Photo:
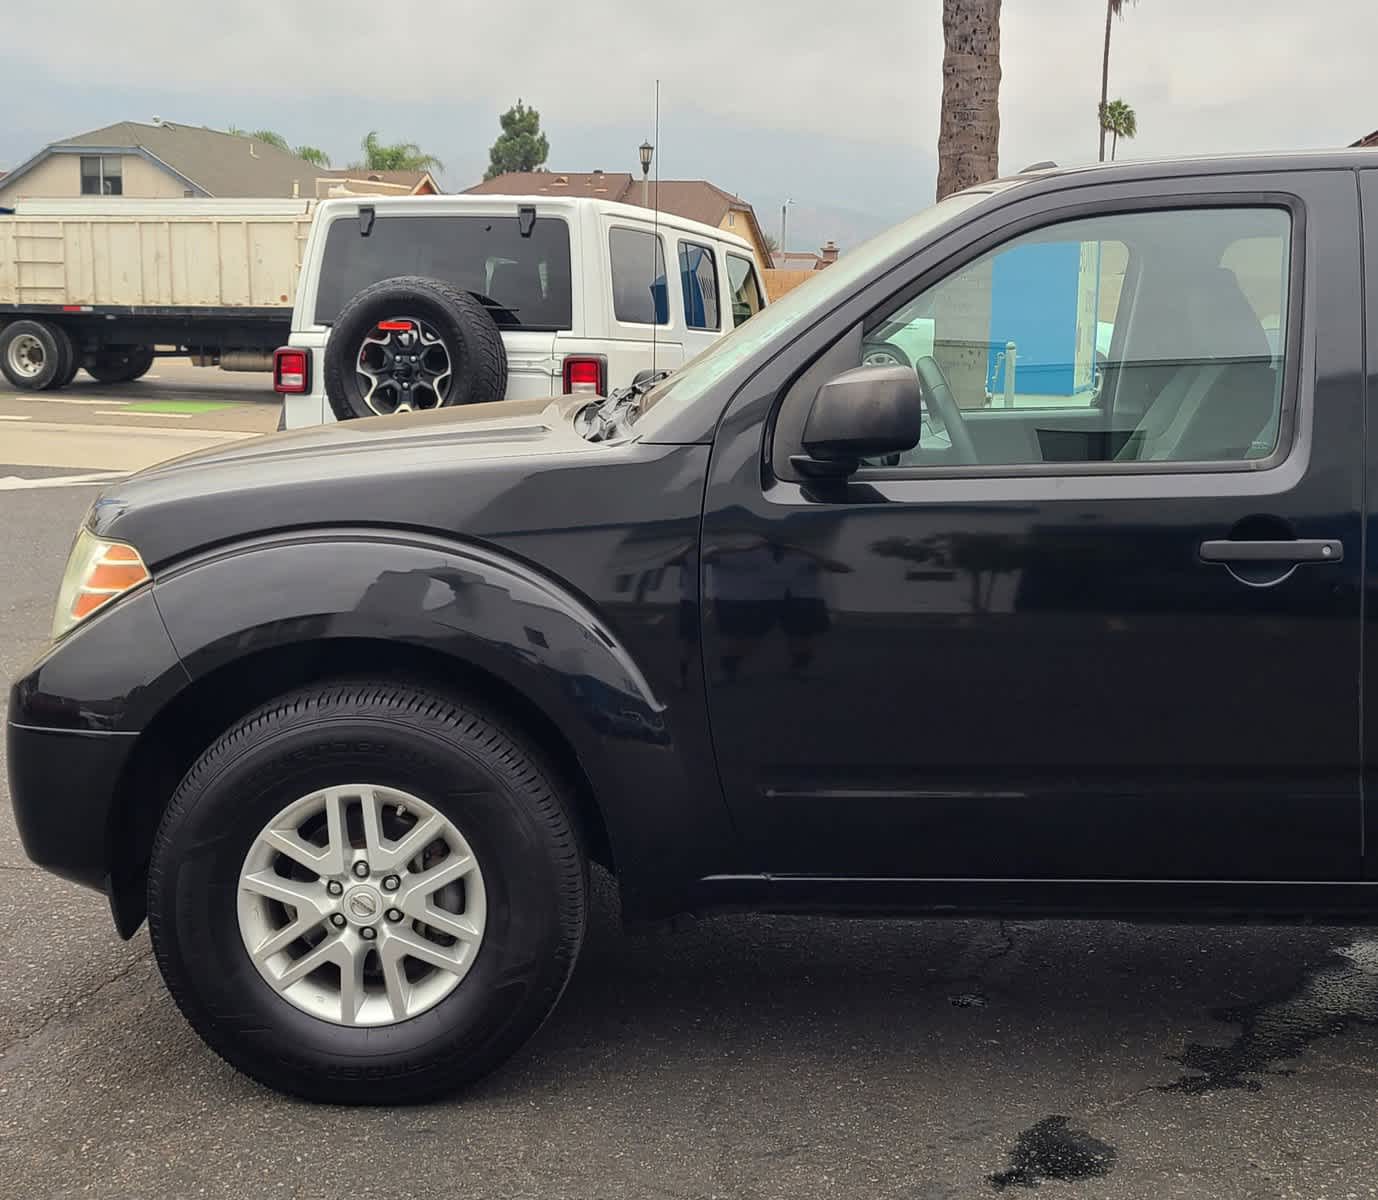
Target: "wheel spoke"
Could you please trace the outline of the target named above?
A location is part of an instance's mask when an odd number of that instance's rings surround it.
[[[332,873],[332,864],[329,847],[323,848],[311,844],[302,839],[293,829],[277,829],[269,828],[262,835],[263,841],[301,866],[319,875]]]
[[[442,833],[446,823],[438,813],[432,813],[418,821],[404,836],[389,847],[384,847],[378,869],[391,870],[401,866],[414,858]]]
[[[424,906],[426,900],[438,890],[470,873],[477,865],[472,855],[453,853],[430,870],[408,877],[397,894],[396,903],[403,911],[409,911],[414,904]]]
[[[329,938],[318,946],[295,960],[279,975],[272,981],[279,990],[284,990],[302,979],[316,969],[328,963],[333,963],[340,967],[342,980],[348,968],[348,963],[351,956],[347,948],[337,939]]]
[[[375,870],[384,870],[389,867],[385,862],[386,851],[384,837],[381,826],[381,810],[382,804],[374,788],[361,789],[360,798],[365,847],[368,860],[373,865]]]
[[[347,1024],[354,1024],[367,995],[364,978],[364,969],[367,957],[367,947],[360,947],[351,952],[347,950],[345,954],[338,959],[341,982],[341,1020]]]
[[[325,898],[319,894],[319,885],[315,883],[304,883],[283,878],[270,869],[241,877],[241,888],[268,899],[275,900],[296,909],[299,917],[307,913],[313,913],[319,921],[324,915]]]
[[[431,905],[423,908],[415,917],[437,931],[456,938],[460,941],[475,944],[481,939],[482,933],[479,927],[461,915],[448,912]]]
[[[387,996],[393,1018],[397,1020],[404,1019],[408,1014],[411,989],[402,966],[403,953],[402,946],[394,939],[388,939],[380,949],[379,957]]]
[[[254,959],[264,961],[283,950],[310,931],[320,925],[322,919],[319,913],[309,910],[298,909],[298,917],[270,935],[252,951]]]
[[[388,941],[399,945],[403,954],[440,969],[458,973],[463,967],[467,944],[462,943],[457,947],[442,947],[408,930],[394,928],[388,933]]]
[[[346,865],[345,861],[348,838],[345,815],[345,797],[341,792],[332,790],[326,793],[325,806],[328,837],[325,873],[338,875],[344,871]]]

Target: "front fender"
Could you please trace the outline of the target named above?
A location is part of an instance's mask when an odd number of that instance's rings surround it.
[[[354,638],[401,643],[426,649],[499,678],[539,708],[568,737],[593,787],[608,830],[624,889],[661,891],[675,879],[688,887],[728,834],[719,795],[714,802],[687,795],[687,775],[673,714],[653,691],[634,659],[585,599],[524,563],[482,547],[394,531],[342,530],[285,535],[226,548],[171,570],[155,581],[154,598],[178,655],[194,682],[248,655],[313,641]]]

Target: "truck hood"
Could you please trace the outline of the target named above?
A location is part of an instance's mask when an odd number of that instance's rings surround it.
[[[134,543],[152,569],[195,550],[244,537],[324,525],[387,526],[463,530],[476,505],[488,505],[520,483],[550,470],[562,470],[607,460],[617,447],[590,443],[573,431],[572,415],[585,402],[564,397],[557,401],[515,401],[339,423],[224,445],[175,459],[108,486],[94,503],[89,524],[98,535]]]

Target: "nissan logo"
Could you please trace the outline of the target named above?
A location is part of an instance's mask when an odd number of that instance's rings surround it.
[[[379,904],[378,899],[370,892],[358,891],[351,894],[347,900],[347,905],[351,915],[360,920],[368,920],[377,915]]]

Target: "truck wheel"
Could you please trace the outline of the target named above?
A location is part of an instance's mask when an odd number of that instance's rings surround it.
[[[86,371],[95,379],[103,383],[114,383],[131,382],[143,376],[151,367],[154,360],[154,350],[152,346],[123,346],[106,348],[87,355],[84,364]]]
[[[335,322],[325,354],[325,386],[332,410],[339,420],[501,400],[506,395],[507,357],[499,329],[484,305],[472,296],[438,280],[419,277],[400,277],[382,281],[363,290],[346,305]]]
[[[150,929],[160,969],[179,1007],[203,1039],[232,1065],[269,1086],[309,1099],[352,1105],[420,1102],[451,1091],[495,1068],[530,1037],[553,1009],[572,971],[586,924],[587,864],[559,783],[527,745],[478,709],[422,688],[364,681],[316,685],[268,704],[229,731],[188,771],[163,817],[152,854],[148,893]]]
[[[43,321],[19,320],[6,325],[0,332],[0,371],[12,386],[29,391],[39,391],[50,387],[62,377],[74,352],[66,332]]]

